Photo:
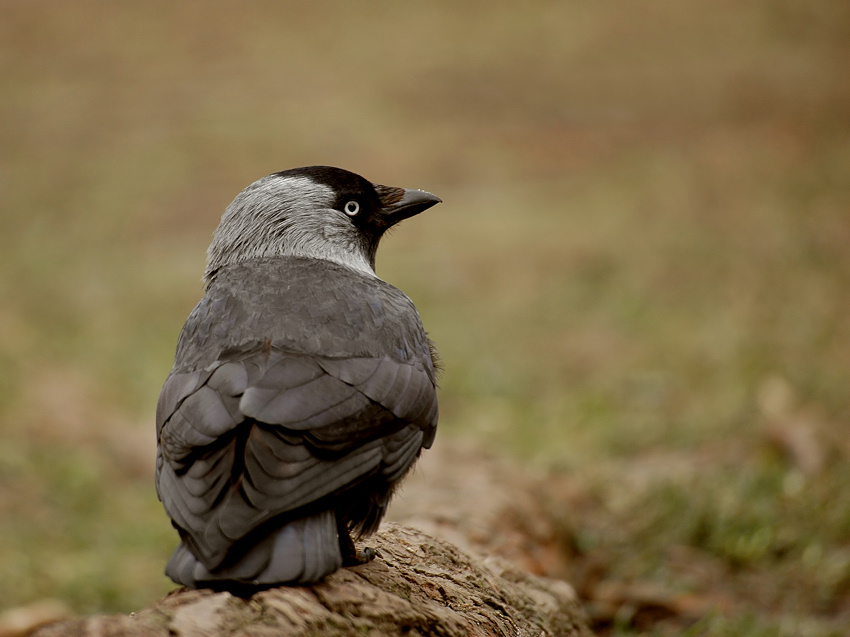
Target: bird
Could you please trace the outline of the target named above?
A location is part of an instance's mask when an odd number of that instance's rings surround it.
[[[326,166],[309,166],[281,171],[259,179],[238,194],[222,215],[207,253],[204,294],[187,319],[178,338],[174,364],[162,388],[156,408],[156,492],[181,539],[164,571],[178,585],[240,592],[285,585],[310,585],[343,567],[369,562],[378,553],[373,549],[356,550],[354,542],[375,532],[397,487],[419,457],[434,441],[438,421],[437,378],[439,360],[414,304],[402,291],[376,276],[375,263],[378,244],[388,229],[442,201],[427,191],[379,185],[344,169]]]

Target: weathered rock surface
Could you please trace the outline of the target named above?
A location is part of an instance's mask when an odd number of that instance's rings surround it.
[[[573,590],[566,583],[525,573],[507,561],[496,558],[482,561],[468,556],[446,542],[390,522],[369,543],[380,552],[380,558],[360,567],[340,570],[316,586],[269,589],[246,599],[209,591],[179,590],[145,610],[129,616],[95,617],[55,623],[36,632],[37,637],[101,635],[178,636],[220,635],[224,636],[321,635],[331,637],[349,635],[402,636],[435,635],[453,637],[503,635],[531,637],[589,635]]]

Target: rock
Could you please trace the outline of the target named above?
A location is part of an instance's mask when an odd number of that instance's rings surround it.
[[[466,552],[480,557],[497,556],[510,560],[529,573],[562,579],[569,571],[567,560],[571,551],[569,538],[561,518],[567,515],[564,506],[562,489],[551,478],[486,454],[478,449],[451,440],[424,455],[396,494],[387,519],[419,529],[432,536],[443,538]]]
[[[555,637],[592,634],[573,588],[560,578],[566,571],[566,546],[550,491],[544,478],[451,441],[426,454],[393,502],[390,520],[366,543],[379,551],[379,557],[367,564],[338,571],[316,585],[305,587],[281,587],[260,592],[247,599],[207,590],[179,589],[143,610],[129,615],[101,616],[62,621],[36,630],[36,637],[143,636],[157,637],[309,635],[439,636],[444,637],[505,635],[512,637]]]
[[[418,530],[387,522],[368,544],[378,550],[380,556],[368,564],[336,572],[318,584],[308,587],[281,587],[260,592],[247,599],[205,590],[180,589],[142,611],[128,616],[95,617],[59,622],[34,632],[37,637],[131,636],[148,637],[198,637],[208,635],[238,635],[242,637],[263,637],[275,635],[341,637],[347,635],[473,637],[499,635],[523,637],[591,635],[572,588],[564,582],[528,574],[510,562],[496,557],[483,560],[467,555],[445,541],[430,536]]]

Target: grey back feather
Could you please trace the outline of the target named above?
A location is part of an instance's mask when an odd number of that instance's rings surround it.
[[[332,523],[343,519],[353,530],[369,534],[378,524],[396,484],[415,461],[423,446],[430,446],[437,423],[435,373],[429,343],[414,305],[403,293],[387,283],[331,261],[289,256],[264,257],[218,267],[210,277],[206,294],[188,318],[180,337],[174,367],[164,386],[157,409],[157,490],[183,539],[167,570],[176,581],[193,586],[206,581],[310,581],[340,567],[339,547],[327,539],[336,536]],[[337,511],[329,518],[321,511]]]

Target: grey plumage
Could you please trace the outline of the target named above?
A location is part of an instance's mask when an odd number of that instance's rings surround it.
[[[374,261],[379,240],[388,227],[440,201],[429,193],[374,185],[352,173],[327,167],[310,167],[267,176],[243,191],[227,209],[210,245],[205,295],[188,318],[179,339],[174,366],[163,387],[157,407],[157,491],[182,540],[165,570],[179,584],[225,588],[313,582],[356,559],[349,533],[362,537],[376,530],[396,485],[435,436],[438,415],[433,351],[413,303],[403,293],[375,276]]]

